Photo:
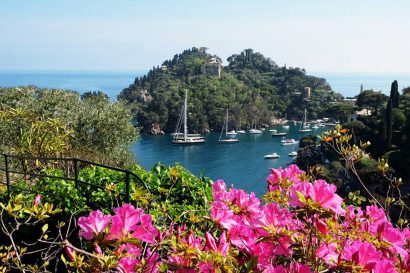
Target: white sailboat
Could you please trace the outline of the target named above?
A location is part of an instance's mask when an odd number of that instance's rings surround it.
[[[307,126],[307,111],[305,107],[304,112],[304,114],[301,126],[299,130],[299,132],[303,133],[306,132],[311,132],[312,130],[309,126],[308,124]]]
[[[237,128],[238,130],[237,129],[236,133],[241,134],[246,134],[246,131],[242,129],[241,128],[241,117],[239,120],[239,127]]]
[[[256,129],[256,121],[255,124],[255,128],[250,129],[249,132],[251,134],[261,134],[262,132],[262,130],[260,130]]]
[[[229,115],[228,108],[226,111],[226,119],[224,122],[224,124],[221,132],[220,137],[218,141],[220,143],[238,143],[239,141],[239,139],[235,138],[228,138],[228,136],[232,136],[232,134],[228,134],[233,131],[229,131],[228,133]],[[222,138],[224,131],[225,133],[225,138]],[[237,135],[235,131],[235,136]]]
[[[173,138],[172,143],[175,144],[201,144],[205,142],[205,139],[199,134],[188,134],[187,119],[187,89],[185,92],[185,96],[183,108],[180,115],[177,125],[175,133],[173,134]],[[180,131],[182,124],[181,120],[183,119],[183,133],[180,132]]]

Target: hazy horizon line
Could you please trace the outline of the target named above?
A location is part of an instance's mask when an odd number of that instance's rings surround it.
[[[148,69],[140,68],[131,69],[0,69],[0,73],[34,73],[32,74],[39,73],[136,73],[134,72],[141,73],[145,73],[149,72],[152,68],[146,68]],[[314,73],[317,74],[323,73],[328,74],[346,74],[346,75],[350,74],[371,75],[380,75],[382,74],[387,75],[410,76],[410,71],[405,72],[401,71],[396,72],[386,71],[385,72],[381,71],[373,72],[375,71],[340,71],[306,70],[306,74],[311,75]],[[289,66],[287,67],[298,68],[302,69],[304,68],[298,67]]]

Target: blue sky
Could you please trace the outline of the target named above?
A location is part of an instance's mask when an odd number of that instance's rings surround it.
[[[379,0],[352,0],[334,1],[324,0],[258,1],[224,0],[214,1],[176,0],[172,1],[82,0],[63,1],[47,0],[26,1],[2,0],[0,4],[0,70],[146,70],[191,46],[207,46],[210,52],[225,58],[246,48],[252,48],[271,58],[280,65],[304,67],[309,71],[336,72],[410,73],[410,0],[385,1]]]

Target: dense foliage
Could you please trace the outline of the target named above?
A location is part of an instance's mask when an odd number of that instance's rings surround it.
[[[218,130],[222,127],[225,110],[229,107],[231,128],[246,128],[256,124],[271,124],[274,118],[284,117],[302,119],[304,106],[308,108],[310,118],[317,118],[323,116],[330,102],[340,100],[342,96],[332,91],[325,79],[307,75],[305,70],[297,68],[280,67],[268,58],[250,49],[228,57],[228,65],[223,67],[220,57],[206,53],[206,48],[192,48],[174,56],[174,58],[163,62],[162,67],[155,67],[142,77],[137,77],[133,83],[122,91],[118,98],[127,100],[132,107],[139,125],[144,131],[154,133],[174,131],[181,109],[185,90],[188,90],[189,101],[188,110],[188,122],[191,131],[200,132],[211,130]]]
[[[409,88],[403,88],[401,95],[398,90],[398,82],[394,81],[391,87],[390,96],[386,96],[380,92],[376,92],[371,90],[366,90],[358,95],[356,104],[359,108],[368,109],[369,116],[359,116],[357,121],[347,123],[344,125],[353,131],[355,143],[366,140],[372,143],[368,150],[372,156],[376,158],[381,157],[385,158],[395,170],[397,175],[401,177],[405,180],[410,180],[409,157],[410,159],[410,99]]]
[[[125,204],[115,209],[113,213],[106,213],[96,210],[78,219],[80,243],[59,235],[49,240],[50,227],[40,223],[44,218],[38,216],[59,213],[51,208],[37,197],[33,204],[27,204],[14,200],[8,203],[1,203],[1,217],[38,222],[41,229],[37,242],[50,245],[46,253],[54,253],[56,247],[65,248],[66,252],[61,258],[69,271],[84,272],[260,272],[272,273],[349,272],[396,273],[410,271],[410,229],[393,226],[382,208],[372,205],[364,208],[346,204],[336,192],[336,187],[323,180],[312,178],[292,164],[286,169],[273,169],[267,179],[268,190],[263,200],[240,189],[228,188],[221,179],[212,184],[212,201],[206,210],[208,225],[194,225],[189,228],[183,225],[159,221],[147,212],[130,204]],[[53,258],[46,262],[40,260],[38,264],[24,264],[25,251],[17,246],[12,233],[13,220],[7,223],[7,238],[14,243],[9,246],[4,243],[0,251],[2,258],[0,265],[3,272],[19,267],[26,272],[47,272],[47,268],[56,256],[42,256]],[[15,213],[24,209],[25,214]]]
[[[77,188],[74,182],[61,179],[43,178],[36,180],[21,180],[13,184],[11,199],[7,193],[5,185],[0,187],[0,214],[3,224],[0,228],[0,272],[30,272],[66,272],[60,258],[62,249],[67,245],[65,240],[69,240],[74,245],[81,246],[81,241],[77,236],[75,221],[80,215],[87,215],[93,210],[97,209],[105,213],[113,213],[116,207],[124,202],[124,177],[123,173],[99,167],[89,167],[81,170],[79,174],[79,180],[103,187],[101,189],[80,183]],[[131,180],[130,203],[148,212],[152,215],[154,223],[165,225],[177,224],[189,227],[203,227],[210,226],[206,218],[212,197],[211,181],[206,178],[194,176],[179,165],[167,168],[159,163],[148,172],[137,165],[131,169],[143,178],[146,188],[136,180]],[[60,176],[64,171],[60,169],[44,170],[49,175]],[[12,217],[17,217],[15,222]]]
[[[26,87],[6,88],[0,88],[0,151],[9,153],[32,156],[71,156],[92,160],[105,161],[109,159],[109,163],[122,166],[131,160],[130,147],[137,137],[137,132],[131,122],[132,118],[130,110],[121,102],[111,102],[104,93],[86,93],[81,98],[79,93],[64,90],[46,89],[41,89],[31,86]]]

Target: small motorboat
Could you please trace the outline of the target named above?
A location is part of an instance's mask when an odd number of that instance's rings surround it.
[[[260,134],[263,132],[261,130],[255,129],[250,129],[249,132],[251,134]]]
[[[234,136],[238,134],[235,130],[231,130],[231,131],[226,132],[226,135]]]
[[[313,129],[318,129],[320,127],[318,125],[314,125],[310,128]]]
[[[288,153],[289,157],[294,157],[298,155],[299,154],[295,151],[290,152],[289,155]]]
[[[238,134],[244,134],[247,132],[244,130],[240,130],[236,131]]]
[[[282,128],[285,129],[289,129],[291,127],[288,125],[283,125]]]
[[[300,142],[293,139],[284,139],[282,140],[281,141],[283,146],[292,145],[298,144]]]
[[[273,159],[280,158],[280,156],[276,153],[271,153],[273,154],[268,154],[263,157],[266,159]]]
[[[276,133],[277,133],[277,130],[275,129],[270,129],[269,132]]]
[[[296,141],[292,138],[290,139],[287,139],[283,137],[282,136],[281,143],[292,143]]]
[[[272,136],[285,136],[288,134],[284,132],[275,132],[277,133],[272,133]]]
[[[226,139],[222,139],[218,140],[218,143],[225,144],[238,143],[239,141],[239,139],[235,138],[228,138]]]

